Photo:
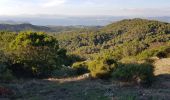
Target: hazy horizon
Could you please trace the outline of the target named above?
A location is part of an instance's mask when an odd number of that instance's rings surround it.
[[[0,10],[1,8],[0,17],[0,21],[5,21],[7,20],[23,22],[28,22],[32,24],[39,25],[92,25],[103,25],[126,18],[139,18],[160,17],[168,17],[170,16],[170,1],[166,0],[127,0],[129,1],[121,0],[69,0],[19,0],[0,0]],[[163,21],[165,21],[169,22],[170,20],[169,18],[167,19],[163,19]]]

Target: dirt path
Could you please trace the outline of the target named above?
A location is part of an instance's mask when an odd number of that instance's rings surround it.
[[[170,74],[170,58],[163,58],[165,59],[156,60],[154,64],[155,66],[155,75],[166,74]]]
[[[87,79],[91,76],[90,75],[89,73],[85,74],[75,77],[63,78],[62,79],[54,78],[44,79],[46,80],[55,82],[56,81],[60,83],[71,82],[83,80]]]

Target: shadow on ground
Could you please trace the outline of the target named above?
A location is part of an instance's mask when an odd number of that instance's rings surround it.
[[[0,96],[0,100],[170,100],[170,74],[165,74],[157,76],[156,75],[156,80],[150,88],[143,88],[136,85],[132,85],[132,84],[118,82],[106,80],[83,79],[75,81],[69,81],[61,82],[61,80],[56,80],[58,79],[52,80],[37,80],[39,79],[31,80],[19,80],[8,83],[0,83],[0,86],[8,89],[12,91],[12,94],[8,94],[2,95]]]

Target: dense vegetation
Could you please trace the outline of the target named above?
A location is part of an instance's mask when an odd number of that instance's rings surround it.
[[[67,49],[70,53],[73,53],[87,58],[91,57],[94,58],[94,56],[103,54],[106,55],[110,55],[116,59],[120,60],[121,59],[126,57],[135,56],[139,55],[144,56],[140,53],[145,54],[142,52],[150,51],[152,52],[153,49],[157,49],[161,48],[166,45],[167,48],[169,46],[170,36],[170,24],[161,22],[148,20],[140,19],[133,19],[131,20],[123,20],[116,23],[111,24],[97,31],[93,32],[87,32],[77,33],[73,32],[62,34],[58,34],[56,37],[59,41],[60,46]],[[142,59],[142,56],[138,58]],[[151,54],[150,57],[154,55],[152,54]]]
[[[1,66],[1,70],[11,70],[12,73],[17,77],[44,77],[51,76],[53,71],[57,69],[57,71],[61,69],[63,65],[71,65],[73,62],[81,60],[78,56],[71,55],[67,55],[66,52],[68,52],[64,49],[60,48],[57,40],[53,37],[41,32],[32,32],[26,31],[28,32],[21,32],[17,34],[16,33],[4,32],[0,32],[1,36],[3,36],[1,39],[1,51],[0,53],[1,57],[0,62]]]
[[[0,64],[1,70],[0,79],[10,79],[12,76],[17,78],[20,77],[33,77],[37,78],[54,77],[60,78],[74,76],[79,75],[90,72],[91,78],[97,78],[118,80],[132,82],[151,85],[154,76],[153,73],[154,69],[152,64],[144,63],[138,63],[138,61],[151,59],[149,58],[156,56],[160,58],[169,57],[170,55],[170,24],[156,21],[145,20],[141,19],[133,19],[131,20],[125,20],[114,23],[104,27],[98,30],[92,28],[88,29],[82,29],[78,28],[77,31],[62,32],[59,34],[48,34],[41,32],[37,32],[25,31],[16,33],[7,31],[0,32]]]
[[[38,26],[26,23],[24,24],[25,23],[21,24],[23,23],[19,24],[15,24],[17,25],[13,24],[15,25],[11,24],[0,24],[0,30],[7,31],[12,31],[17,32],[26,30],[39,31],[46,31],[50,32],[50,28],[43,26]]]

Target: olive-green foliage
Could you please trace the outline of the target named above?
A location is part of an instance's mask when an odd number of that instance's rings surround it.
[[[109,55],[113,57],[114,57],[114,59],[120,60],[126,57],[134,56],[138,54],[147,48],[149,46],[147,44],[140,42],[136,40],[128,42],[125,42],[125,43],[115,47],[113,50],[105,50],[105,55]]]
[[[88,68],[90,71],[92,77],[97,78],[109,78],[112,72],[117,66],[117,64],[115,60],[111,59],[106,59],[108,58],[102,59],[104,58],[98,58],[98,59],[91,61],[88,62]]]
[[[15,38],[16,34],[17,33],[5,31],[1,31],[0,34],[0,50],[6,50],[9,45],[10,42]]]
[[[135,56],[142,52],[142,51],[147,50],[152,46],[157,46],[157,44],[162,43],[167,43],[170,39],[170,24],[151,20],[139,19],[126,19],[128,20],[123,20],[106,26],[102,28],[97,31],[90,31],[92,32],[87,31],[79,32],[81,31],[76,32],[72,32],[60,34],[56,35],[56,38],[59,39],[59,44],[70,52],[87,58],[95,56],[98,53],[106,52],[110,52],[110,55],[112,55],[117,59],[119,60],[125,57],[130,56]]]
[[[73,68],[75,69],[78,75],[84,74],[89,72],[87,62],[77,62],[73,64],[72,67]]]
[[[166,45],[154,48],[147,50],[145,50],[137,55],[137,57],[136,55],[137,59],[142,60],[144,60],[154,56],[156,56],[160,58],[164,58],[169,57],[170,51],[170,45],[168,45],[170,44]]]
[[[17,37],[11,42],[10,47],[10,53],[11,59],[13,64],[11,68],[16,75],[19,76],[20,76],[20,74],[28,76],[36,76],[40,77],[45,76],[49,76],[50,74],[53,70],[58,68],[58,70],[63,63],[63,60],[66,55],[66,51],[62,50],[64,49],[59,49],[58,41],[54,38],[53,37],[43,33],[39,32],[20,32]]]
[[[136,82],[143,85],[151,85],[154,77],[153,71],[154,73],[154,67],[150,64],[145,63],[143,64],[137,64],[133,63],[135,64],[131,63],[133,64],[119,64],[119,65],[116,69],[112,74],[112,78],[115,79],[121,80],[123,81]]]
[[[21,47],[25,47],[29,46],[40,47],[45,46],[50,47],[56,49],[58,49],[58,41],[54,38],[52,36],[48,36],[48,35],[42,32],[36,32],[26,31],[28,32],[23,32],[19,33],[17,37],[16,37],[14,41],[12,41],[11,46],[12,49],[19,49]]]

